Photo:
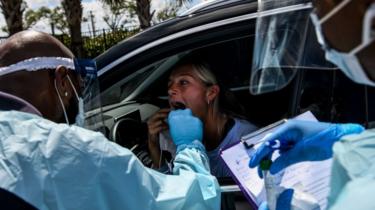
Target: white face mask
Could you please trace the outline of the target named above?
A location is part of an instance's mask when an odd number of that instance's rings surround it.
[[[78,94],[69,76],[67,76],[68,79],[72,87],[78,102],[78,111],[77,116],[76,116],[74,125],[81,127],[85,126],[84,125],[85,118],[84,113],[84,104],[83,100]],[[66,121],[66,122],[69,126],[69,122],[65,108],[58,90],[57,91],[56,81],[55,79],[55,88],[59,98],[61,104],[63,109],[64,114]]]
[[[335,14],[347,4],[352,0],[344,0],[330,12],[319,20],[316,14],[312,13],[311,15],[311,19],[315,27],[317,37],[318,41],[322,46],[325,51],[325,55],[326,59],[330,61],[340,68],[349,78],[358,83],[366,85],[375,86],[375,82],[371,81],[367,76],[365,72],[356,55],[359,52],[365,48],[369,45],[374,41],[373,35],[371,32],[372,21],[375,16],[375,3],[372,4],[368,9],[364,17],[363,24],[362,39],[362,43],[350,52],[346,53],[339,52],[329,47],[325,42],[324,37],[321,26],[326,21]]]

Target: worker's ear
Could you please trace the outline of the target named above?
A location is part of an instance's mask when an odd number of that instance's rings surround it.
[[[217,85],[213,85],[208,88],[206,96],[208,104],[211,104],[213,100],[217,97],[218,97],[218,96],[220,92],[220,87]]]
[[[55,80],[54,82],[57,90],[61,98],[64,102],[70,98],[71,96],[71,85],[68,79],[68,70],[63,66],[58,66],[55,70],[54,75],[55,73]]]

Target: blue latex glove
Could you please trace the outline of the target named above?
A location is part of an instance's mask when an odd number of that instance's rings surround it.
[[[274,174],[293,164],[304,161],[313,161],[324,160],[332,157],[332,145],[343,136],[349,134],[361,133],[364,129],[360,124],[336,124],[295,120],[291,119],[274,132],[263,139],[267,142],[262,144],[251,158],[249,166],[253,168],[259,165],[260,161],[266,157],[270,157],[275,150],[280,150],[280,155],[271,165],[270,170],[271,174]],[[277,140],[281,143],[275,146],[275,140]]]
[[[294,190],[292,189],[286,189],[279,195],[277,199],[276,210],[290,210],[291,208],[291,203],[293,196]],[[258,210],[269,210],[267,203],[268,202],[262,202],[260,206],[259,205]]]
[[[173,141],[177,147],[181,145],[186,145],[190,144],[195,140],[202,142],[203,134],[203,127],[202,123],[199,118],[193,116],[190,109],[185,109],[183,110],[179,110],[171,111],[168,116],[168,122],[171,135]]]

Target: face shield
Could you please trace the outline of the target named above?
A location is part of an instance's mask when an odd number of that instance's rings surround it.
[[[317,42],[315,32],[310,20],[310,14],[312,10],[312,5],[303,0],[259,0],[254,48],[250,82],[250,92],[255,95],[279,90],[286,86],[292,81],[298,70],[304,69],[327,70],[337,69],[332,64],[326,61],[323,51]]]
[[[97,71],[96,64],[93,60],[87,59],[74,59],[74,71],[80,75],[80,92],[81,100],[83,103],[83,108],[78,107],[79,112],[83,112],[83,116],[84,120],[83,127],[93,130],[100,131],[104,126],[102,116],[100,93],[99,83],[97,77]]]
[[[99,130],[103,125],[101,113],[101,107],[96,66],[95,62],[91,60],[87,60],[73,59],[61,57],[35,57],[24,60],[11,65],[0,68],[0,76],[20,71],[34,71],[55,69],[60,66],[63,66],[69,70],[73,71],[76,75],[78,79],[68,77],[69,80],[74,90],[74,95],[75,105],[73,108],[63,107],[66,119],[68,124],[73,124],[73,120],[69,121],[67,116],[70,115],[66,112],[73,112],[77,115],[76,120],[77,121],[79,115],[82,121],[81,126],[83,126],[95,130]]]

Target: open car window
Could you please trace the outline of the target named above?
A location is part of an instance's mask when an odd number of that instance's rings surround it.
[[[157,62],[157,63],[147,66],[133,73],[122,79],[118,82],[103,92],[102,91],[101,95],[103,106],[109,105],[122,102],[125,98],[132,94],[135,89],[151,74],[155,71],[160,64],[162,62]]]

